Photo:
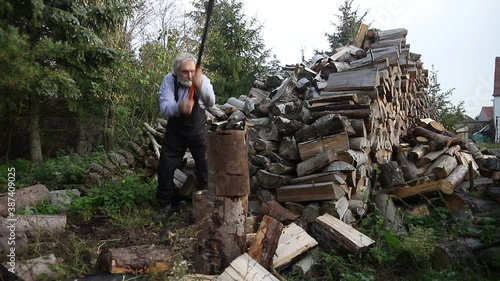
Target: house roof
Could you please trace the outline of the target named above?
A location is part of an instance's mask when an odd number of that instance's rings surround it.
[[[492,120],[493,118],[493,106],[483,106],[481,110],[481,114],[482,113],[484,112],[488,119],[488,120]]]
[[[495,68],[494,79],[494,83],[493,96],[500,96],[500,57],[496,57],[495,60]]]

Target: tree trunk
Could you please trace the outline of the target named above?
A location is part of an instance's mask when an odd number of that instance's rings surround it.
[[[39,121],[39,116],[40,106],[37,94],[32,94],[29,99],[30,117],[29,123],[30,139],[30,151],[31,159],[33,163],[38,163],[43,161],[41,143]]]

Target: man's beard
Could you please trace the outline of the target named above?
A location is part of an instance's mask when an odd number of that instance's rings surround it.
[[[184,86],[187,87],[191,87],[192,85],[192,81],[188,80],[179,80],[179,83]]]

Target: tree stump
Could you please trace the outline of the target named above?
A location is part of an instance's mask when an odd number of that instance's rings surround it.
[[[234,259],[246,252],[246,218],[248,206],[248,196],[236,197],[219,197],[205,190],[194,193],[193,204],[193,213],[195,220],[195,224],[199,226],[199,230],[196,235],[197,240],[194,246],[194,268],[197,273],[206,274],[220,274]]]

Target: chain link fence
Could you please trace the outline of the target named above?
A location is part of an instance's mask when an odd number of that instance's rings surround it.
[[[101,147],[105,147],[114,141],[109,139],[106,128],[105,120],[95,118],[79,119],[75,117],[40,117],[39,127],[43,157],[48,158],[54,157],[60,154],[70,154],[77,153],[83,155],[96,150]],[[0,155],[3,160],[10,160],[19,158],[30,159],[30,134],[29,121],[28,117],[22,117],[14,124],[0,124],[0,130],[3,132],[0,138]]]

